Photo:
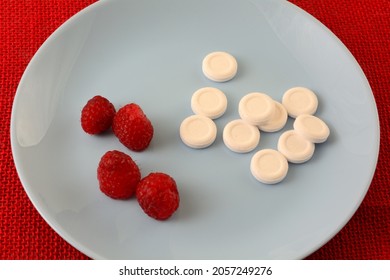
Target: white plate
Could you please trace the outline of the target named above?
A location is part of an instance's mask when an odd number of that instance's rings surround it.
[[[374,173],[379,149],[379,128],[376,107],[368,82],[354,58],[336,37],[320,23],[302,10],[285,1],[259,0],[246,1],[206,0],[195,1],[169,0],[129,1],[98,1],[73,17],[56,31],[42,46],[29,65],[19,85],[12,112],[11,137],[13,154],[20,178],[29,197],[44,219],[67,241],[82,252],[95,259],[301,259],[323,245],[341,229],[356,211],[366,193]],[[291,165],[285,181],[273,186],[261,184],[252,177],[249,167],[251,156],[261,148],[275,148],[280,133],[263,133],[259,147],[249,154],[235,154],[224,146],[221,135],[224,124],[238,117],[238,100],[251,91],[261,91],[280,101],[284,91],[293,86],[307,86],[317,93],[319,101],[317,115],[329,124],[331,135],[326,143],[318,145],[311,161],[302,165]],[[144,176],[153,171],[166,172],[176,179],[181,195],[181,206],[173,217],[165,222],[155,221],[144,214],[134,199],[123,201],[112,200],[99,191],[96,176],[96,167],[101,156],[112,148],[128,152],[138,163]],[[81,110],[87,100],[97,94],[107,96],[117,108],[129,102],[137,102],[150,118],[155,128],[155,134],[151,145],[146,151],[138,153],[129,151],[111,134],[91,137],[82,131],[79,120]],[[224,91],[229,101],[227,112],[216,121],[218,132],[216,142],[208,149],[194,150],[186,147],[179,138],[179,125],[184,118],[191,115],[190,101],[193,91],[206,86],[215,86]],[[238,74],[233,80],[223,83],[211,82],[202,75],[201,64],[204,55],[217,50],[227,51],[237,58]],[[285,129],[293,127],[290,119]]]

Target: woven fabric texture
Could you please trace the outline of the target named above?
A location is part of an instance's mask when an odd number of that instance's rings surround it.
[[[19,180],[13,161],[10,144],[10,119],[13,100],[20,79],[28,63],[44,40],[71,16],[94,2],[93,0],[2,0],[0,7],[0,119],[0,259],[89,259],[84,254],[75,249],[54,232],[38,213],[28,198]],[[376,172],[369,190],[363,202],[353,217],[341,231],[326,244],[306,259],[390,259],[390,197],[389,178],[390,170],[387,161],[389,157],[390,99],[390,0],[384,0],[290,0],[295,4],[314,16],[338,36],[355,57],[362,68],[368,79],[376,99],[381,127],[381,142],[379,159]]]

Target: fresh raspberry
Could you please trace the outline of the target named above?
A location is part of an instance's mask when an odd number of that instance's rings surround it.
[[[84,131],[89,134],[99,134],[109,129],[111,125],[116,112],[115,108],[111,102],[104,97],[97,95],[88,101],[86,105],[83,108],[81,114],[81,125]]]
[[[157,172],[158,173],[151,173],[147,176],[142,179],[138,185],[136,191],[136,196],[139,204],[145,213],[149,216],[155,219],[160,220],[164,220],[169,218],[178,208],[180,199],[176,183],[173,178],[166,174]]]
[[[112,127],[114,133],[117,137],[121,143],[131,150],[136,151],[142,151],[148,147],[152,139],[154,131],[153,127],[150,121],[139,106],[135,103],[131,103],[126,105],[118,110],[118,111],[114,118]]]
[[[140,171],[137,165],[130,156],[122,152],[116,150],[105,152],[100,161],[97,170],[97,176],[99,183],[100,190],[109,197],[116,199],[126,199],[130,197],[134,194],[141,177]]]

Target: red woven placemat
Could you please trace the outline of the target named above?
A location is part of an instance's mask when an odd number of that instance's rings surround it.
[[[28,63],[39,47],[50,34],[72,15],[95,1],[91,0],[28,0],[24,1],[10,0],[2,0],[0,7],[0,99],[0,173],[0,259],[89,259],[84,255],[75,249],[55,233],[40,216],[27,197],[19,180],[13,163],[9,135],[11,109],[17,86]],[[367,195],[359,209],[350,221],[333,239],[307,259],[390,259],[390,210],[389,167],[386,160],[390,156],[388,147],[389,143],[390,95],[390,47],[390,1],[386,0],[315,0],[291,0],[291,2],[299,6],[317,18],[336,34],[349,49],[360,64],[369,81],[376,99],[381,125],[381,149],[376,173]]]

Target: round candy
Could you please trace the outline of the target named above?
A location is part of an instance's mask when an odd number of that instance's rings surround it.
[[[257,127],[253,126],[242,120],[233,120],[227,124],[224,128],[223,133],[223,140],[226,146],[231,150],[238,153],[245,153],[250,151],[254,149],[258,144],[260,140],[260,132]]]
[[[287,112],[285,108],[281,103],[274,101],[275,103],[275,111],[271,119],[266,123],[258,126],[260,130],[267,132],[274,132],[278,131],[284,127],[287,121],[288,117],[288,116]]]
[[[213,81],[220,82],[224,82],[232,79],[236,75],[237,71],[237,62],[235,58],[231,55],[226,52],[217,51],[219,52],[213,52],[209,54],[203,59],[202,66],[202,70],[205,76],[209,79]]]
[[[273,99],[266,94],[257,92],[253,92],[246,95],[240,100],[239,105],[239,114],[242,119],[246,121],[250,124],[258,126],[266,123],[270,121],[274,115],[275,109],[275,103]]]
[[[302,114],[308,114],[312,115],[316,112],[318,105],[318,101],[317,97],[314,92],[306,88],[302,87],[295,87],[290,89],[285,92],[282,99],[282,103],[286,109],[290,117],[295,118]]]
[[[315,145],[311,142],[306,139],[294,130],[290,130],[285,132],[279,137],[278,144],[278,149],[286,158],[289,162],[296,163],[303,163],[311,159],[314,153]]]
[[[208,117],[212,119],[215,119],[223,115],[226,110],[227,106],[227,99],[224,93],[220,90],[216,88],[210,87],[205,87],[197,90],[193,95],[191,101],[191,107],[194,113]]]
[[[330,133],[330,131],[326,123],[319,118],[315,116],[309,115],[300,115],[295,119],[293,126],[295,130],[305,138],[310,141],[314,143],[322,143],[326,141]]]
[[[259,181],[266,184],[275,184],[283,180],[287,174],[288,170],[288,162],[286,158],[279,152],[275,150],[271,149],[264,149],[259,151],[252,157],[250,165],[250,169],[253,176]]]
[[[217,132],[217,128],[214,122],[209,118],[204,116],[198,115],[192,115],[183,120],[180,126],[180,136],[183,142],[188,146],[192,148],[204,148],[209,146],[215,141]]]

